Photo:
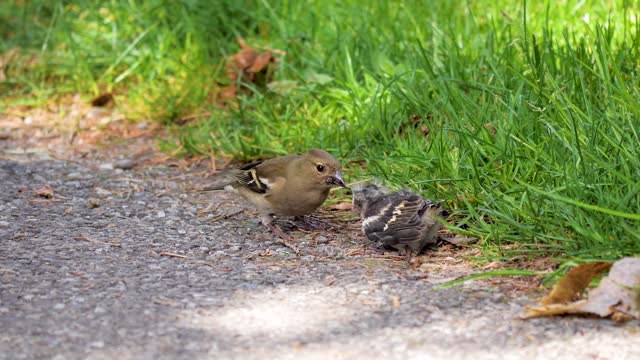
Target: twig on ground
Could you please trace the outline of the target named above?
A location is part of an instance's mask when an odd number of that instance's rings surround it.
[[[84,241],[102,245],[108,245],[108,246],[121,248],[123,246],[119,243],[111,242],[107,242],[94,239],[85,234],[80,234],[79,236],[75,236],[74,239],[78,241]]]
[[[345,252],[345,256],[346,256],[363,255],[365,251],[365,249],[363,248],[355,248],[357,249],[353,249],[346,253]]]
[[[211,210],[216,204],[212,202],[210,202],[208,206],[205,208],[197,211],[197,216],[200,217],[204,216],[207,212],[212,212],[217,211],[218,208],[222,205],[221,203],[216,205],[215,209]]]
[[[178,254],[164,251],[163,251],[158,254],[161,256],[173,257],[186,259],[189,258],[185,255]]]
[[[226,272],[233,270],[229,267],[226,267],[218,266],[206,261],[202,260],[190,260],[189,263],[197,264],[201,265],[205,265],[214,269],[222,271],[228,271]]]
[[[188,263],[196,264],[201,265],[205,265],[214,269],[222,271],[227,271],[227,272],[232,270],[232,268],[224,266],[220,266],[216,265],[204,260],[201,260],[193,259],[185,255],[169,252],[165,251],[161,251],[159,254],[160,256],[164,256],[177,258],[184,259],[188,260]]]
[[[217,221],[221,219],[227,219],[234,216],[239,214],[245,211],[245,209],[244,209],[228,214],[222,214],[212,218],[212,221]]]
[[[31,199],[30,202],[35,203],[48,203],[59,202],[63,202],[63,200],[59,199],[50,198],[48,199]]]
[[[132,182],[141,183],[145,181],[144,179],[128,178],[124,178],[120,177],[122,178],[107,179],[106,181],[111,182]]]

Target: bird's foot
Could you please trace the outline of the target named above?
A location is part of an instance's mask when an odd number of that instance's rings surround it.
[[[411,266],[412,262],[412,256],[413,254],[410,247],[408,246],[407,246],[404,248],[399,250],[399,254],[400,256],[404,256],[408,265]]]
[[[283,232],[278,226],[271,223],[267,224],[267,225],[277,238],[277,242],[287,247],[293,251],[296,255],[299,255],[300,253],[299,249],[293,244],[291,242],[293,239],[288,235]]]
[[[331,227],[331,225],[317,217],[309,215],[299,216],[294,217],[294,225],[300,229],[304,231],[325,230],[329,227]]]

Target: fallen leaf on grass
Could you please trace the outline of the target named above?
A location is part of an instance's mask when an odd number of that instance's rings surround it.
[[[405,138],[408,133],[413,133],[418,136],[422,136],[428,139],[430,131],[427,123],[432,124],[434,117],[432,114],[427,114],[423,117],[422,115],[416,114],[412,114],[409,119],[401,122],[399,131],[401,138]]]
[[[39,187],[34,190],[34,194],[35,196],[44,198],[49,199],[53,198],[54,192],[53,188],[50,185],[46,184]]]
[[[570,290],[557,292],[555,288],[549,296],[545,297],[547,304],[536,307],[527,307],[525,313],[520,316],[524,319],[547,316],[573,314],[590,315],[596,315],[604,318],[609,317],[617,321],[624,321],[635,318],[640,320],[640,258],[627,257],[614,263],[607,277],[603,279],[598,287],[589,293],[588,298],[570,303],[556,303],[552,302],[566,299],[573,291],[579,290],[581,284],[587,281],[588,276],[584,274],[573,274],[571,277],[580,279],[572,285]],[[600,265],[593,265],[592,271],[602,273],[606,267],[605,262]],[[550,296],[555,292],[562,295]]]
[[[220,100],[225,100],[237,97],[238,84],[253,84],[261,86],[265,86],[273,80],[273,74],[280,59],[274,55],[284,56],[285,52],[275,49],[263,49],[263,51],[259,51],[251,47],[241,38],[236,39],[241,48],[239,52],[230,56],[227,62],[226,69],[228,77],[231,82],[230,86],[220,92],[219,97]]]
[[[99,95],[91,100],[90,104],[95,107],[103,107],[115,101],[112,93],[106,93]]]
[[[270,62],[272,58],[272,53],[269,51],[257,55],[254,60],[250,67],[246,70],[251,73],[256,73],[261,71],[267,67]]]
[[[18,48],[14,48],[1,54],[0,55],[0,81],[4,81],[8,78],[5,72],[5,70],[8,66],[17,56],[19,51]]]

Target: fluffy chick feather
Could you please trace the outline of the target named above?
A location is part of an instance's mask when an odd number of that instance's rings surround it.
[[[426,246],[437,242],[437,234],[442,225],[441,219],[449,214],[440,205],[407,190],[392,192],[381,186],[374,184],[367,184],[353,189],[353,211],[358,212],[362,220],[362,230],[365,236],[379,247],[388,247],[396,249],[402,254],[418,253]]]

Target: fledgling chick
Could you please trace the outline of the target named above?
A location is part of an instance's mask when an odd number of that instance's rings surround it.
[[[238,169],[231,170],[221,175],[221,179],[213,186],[208,187],[207,190],[227,189],[238,193],[256,207],[261,214],[262,222],[280,237],[286,237],[279,228],[272,224],[272,215],[283,216],[301,216],[310,214],[320,207],[326,199],[331,188],[337,186],[346,187],[341,175],[341,165],[334,157],[324,150],[314,149],[300,155],[291,155],[253,162]]]
[[[411,253],[417,254],[426,246],[437,242],[437,233],[442,225],[439,219],[448,216],[447,212],[441,206],[407,190],[402,190],[390,193],[386,188],[373,184],[368,184],[353,189],[353,211],[359,213],[362,220],[362,227],[364,235],[379,247],[389,247],[397,249],[401,255],[406,255],[410,259]]]

